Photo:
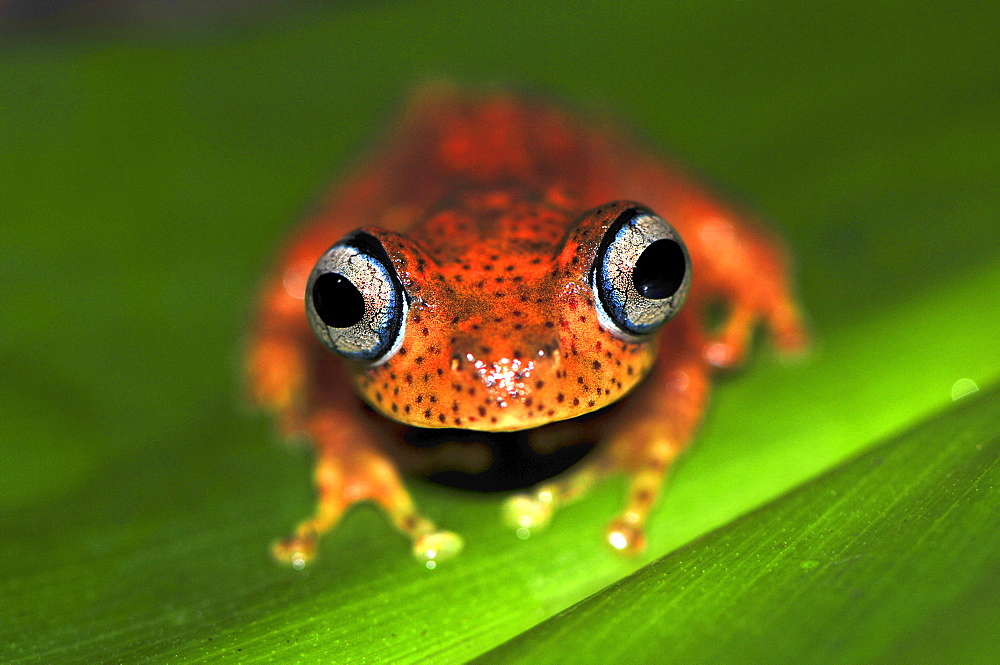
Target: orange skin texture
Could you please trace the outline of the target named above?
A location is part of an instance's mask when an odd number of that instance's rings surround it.
[[[499,91],[465,92],[434,84],[417,93],[390,138],[336,189],[292,241],[264,289],[247,360],[251,392],[258,403],[272,412],[285,435],[306,434],[317,450],[318,511],[275,549],[276,558],[300,567],[314,556],[317,540],[355,501],[375,500],[413,541],[415,554],[424,561],[443,558],[439,542],[450,537],[416,511],[384,446],[399,428],[379,426],[361,413],[356,396],[391,421],[419,427],[506,431],[539,428],[628,400],[602,428],[599,450],[576,469],[518,501],[513,524],[542,526],[524,513],[574,500],[601,478],[620,471],[631,478],[627,507],[607,531],[614,548],[632,552],[643,549],[643,526],[669,463],[691,438],[704,409],[713,372],[742,362],[752,331],[763,322],[780,350],[801,350],[807,337],[789,290],[783,252],[765,232],[610,123],[583,120],[552,104]],[[303,303],[306,281],[317,259],[343,236],[360,227],[383,243],[411,303],[402,346],[386,363],[374,367],[342,359],[323,348],[308,326]],[[662,329],[642,340],[624,340],[602,326],[597,317],[590,275],[599,243],[620,212],[637,203],[653,211],[680,231],[691,258],[692,282],[685,305]],[[709,331],[703,323],[707,307],[716,301],[728,305],[728,317],[719,330]],[[577,435],[570,421],[560,437]]]

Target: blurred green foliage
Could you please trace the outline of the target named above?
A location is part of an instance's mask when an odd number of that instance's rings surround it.
[[[996,649],[997,539],[957,536],[993,528],[997,511],[995,389],[967,397],[967,408],[953,409],[951,387],[964,378],[989,387],[1000,375],[997,243],[998,103],[995,8],[990,5],[850,2],[805,7],[798,3],[489,3],[452,1],[316,7],[231,31],[187,26],[10,37],[0,43],[0,441],[0,662],[460,662],[484,653],[595,593],[600,594],[490,655],[516,662],[555,634],[597,663],[634,630],[647,651],[668,639],[629,613],[635,603],[663,621],[696,621],[695,610],[721,619],[683,644],[688,654],[731,646],[791,662],[909,662],[949,645],[948,662],[979,662]],[[746,371],[722,381],[699,440],[678,465],[651,527],[649,554],[638,561],[619,560],[603,549],[597,536],[621,499],[622,484],[612,483],[560,514],[549,530],[521,543],[496,519],[500,500],[414,483],[415,496],[433,516],[468,539],[464,556],[432,572],[419,568],[377,512],[360,507],[324,542],[319,562],[301,574],[271,564],[265,547],[310,508],[309,458],[282,450],[264,419],[242,408],[238,361],[257,281],[293,222],[367,143],[415,82],[434,76],[536,89],[586,109],[614,113],[768,217],[794,250],[802,299],[818,342],[807,362],[783,367],[764,348]],[[884,534],[887,519],[873,502],[836,504],[822,521],[825,486],[849,493],[854,483],[870,483],[901,523],[897,536],[873,538],[865,559],[836,570],[820,551],[816,571],[772,577],[803,612],[759,610],[759,624],[722,620],[781,556],[736,560],[731,550],[762,550],[791,531],[843,549],[866,518]],[[906,621],[892,633],[899,591],[879,583],[888,561],[898,561],[888,580],[945,579],[944,591],[914,584]],[[716,562],[709,579],[655,586],[700,561]],[[823,652],[797,647],[789,634],[829,630]],[[927,545],[943,532],[968,557],[948,557]],[[870,475],[874,450],[904,470]],[[856,589],[867,590],[850,621],[838,622]],[[934,493],[931,478],[957,487],[955,496]],[[785,651],[758,651],[780,637]]]

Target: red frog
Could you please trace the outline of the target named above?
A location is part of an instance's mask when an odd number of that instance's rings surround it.
[[[585,436],[598,439],[595,450],[569,471],[507,500],[504,514],[515,529],[543,527],[557,507],[580,498],[595,483],[618,472],[628,477],[627,499],[605,534],[613,549],[636,553],[644,548],[644,526],[669,466],[691,439],[705,407],[713,373],[742,363],[754,328],[763,323],[778,349],[795,352],[807,339],[790,290],[782,250],[768,235],[668,162],[608,123],[585,120],[549,103],[500,91],[463,91],[432,84],[416,94],[389,140],[344,180],[289,245],[263,291],[247,359],[251,389],[256,402],[273,413],[283,436],[307,436],[316,450],[316,512],[273,548],[274,557],[299,569],[315,555],[318,541],[353,503],[373,500],[411,541],[414,555],[429,566],[461,550],[461,537],[438,527],[414,506],[390,451],[403,426],[486,432],[524,431],[531,444],[545,450]],[[709,309],[721,305],[727,310],[720,326],[708,326]],[[460,446],[443,446],[425,454],[462,457]]]

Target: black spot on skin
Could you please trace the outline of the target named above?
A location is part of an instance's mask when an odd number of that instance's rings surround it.
[[[601,369],[602,365],[599,361],[595,360],[592,364],[592,369],[597,370]]]
[[[431,416],[432,412],[430,409],[426,409],[423,414],[425,418],[429,419]]]
[[[575,406],[579,406],[580,402],[579,398],[574,398],[572,402],[572,405]]]
[[[564,401],[565,397],[563,393],[558,393],[556,399],[558,403],[562,403]]]
[[[404,411],[406,414],[410,414],[411,410],[411,406],[408,404],[407,403],[404,407]]]

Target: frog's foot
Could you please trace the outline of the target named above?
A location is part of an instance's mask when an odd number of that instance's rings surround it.
[[[765,287],[754,293],[734,295],[734,304],[718,334],[703,347],[703,357],[711,365],[720,368],[731,368],[739,365],[744,361],[756,326],[761,322],[766,325],[777,349],[786,355],[795,355],[804,351],[808,342],[808,336],[800,312],[781,284],[765,283]]]
[[[645,524],[659,494],[666,472],[692,436],[702,413],[708,392],[709,370],[699,358],[673,358],[661,365],[640,394],[621,412],[608,437],[581,465],[562,476],[539,486],[530,492],[513,496],[504,505],[504,519],[523,538],[546,526],[556,509],[580,499],[591,488],[610,475],[623,474],[629,480],[625,507],[606,529],[605,538],[612,549],[626,555],[640,553],[645,547]]]
[[[315,480],[319,496],[314,515],[298,525],[293,536],[274,545],[271,552],[277,561],[301,569],[315,557],[318,539],[337,524],[346,509],[358,502],[369,500],[379,505],[398,528],[411,540],[413,556],[430,568],[460,552],[463,544],[461,537],[451,532],[438,529],[433,522],[417,511],[394,466],[378,449],[360,439],[349,442],[343,440],[344,427],[337,427],[335,419],[318,420],[311,429],[320,454],[315,471]]]
[[[603,455],[592,461],[586,462],[579,468],[551,481],[539,485],[527,492],[513,495],[504,502],[502,509],[504,522],[511,528],[515,529],[521,539],[527,538],[534,531],[541,530],[547,526],[557,508],[571,503],[584,496],[595,485],[612,471],[609,462]]]
[[[574,502],[586,495],[589,490],[608,476],[620,473],[627,475],[629,480],[628,496],[625,509],[607,527],[605,536],[608,544],[615,550],[624,554],[637,554],[645,548],[644,526],[658,495],[666,471],[672,461],[683,447],[683,443],[671,442],[658,433],[644,439],[642,450],[637,450],[634,444],[628,444],[627,449],[640,455],[637,459],[621,460],[619,453],[627,447],[621,445],[615,450],[613,441],[608,450],[584,465],[562,477],[541,485],[528,492],[511,496],[503,506],[503,519],[522,539],[547,526],[556,509]]]

